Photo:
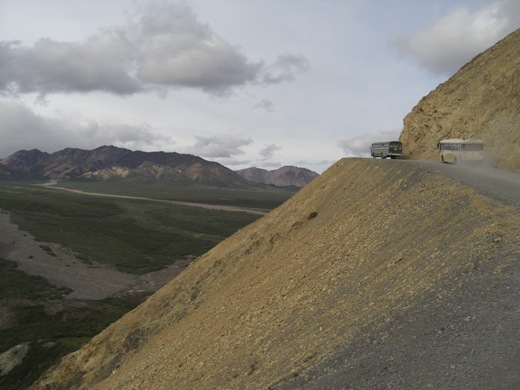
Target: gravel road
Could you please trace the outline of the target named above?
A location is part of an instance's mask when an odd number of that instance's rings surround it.
[[[382,324],[376,333],[368,333],[351,344],[345,345],[331,358],[299,377],[271,389],[276,390],[294,390],[348,389],[355,390],[390,389],[424,389],[429,388],[466,390],[517,389],[520,382],[518,374],[518,323],[520,316],[518,301],[520,294],[520,231],[518,222],[520,218],[520,173],[493,168],[482,164],[461,164],[453,165],[430,161],[388,161],[388,164],[419,165],[434,173],[438,173],[471,188],[491,201],[494,212],[501,216],[502,236],[494,239],[496,244],[494,253],[471,270],[463,272],[451,280],[447,277],[405,313]],[[447,249],[451,262],[458,256],[470,258],[470,253],[457,254],[456,248]],[[452,235],[465,234],[464,230],[456,230]]]
[[[496,168],[490,166],[484,163],[462,164],[444,164],[440,162],[430,161],[406,161],[407,163],[418,164],[437,171],[446,176],[470,186],[481,194],[509,205],[520,207],[520,173]]]
[[[92,196],[136,200],[168,204],[192,207],[196,207],[214,210],[218,210],[234,212],[242,212],[259,215],[265,215],[269,210],[263,210],[240,207],[221,205],[216,205],[201,203],[180,201],[168,200],[144,197],[121,195],[101,193],[89,192],[61,187],[55,186],[56,182],[53,181],[43,185],[46,187],[58,190],[66,191],[79,194]]]

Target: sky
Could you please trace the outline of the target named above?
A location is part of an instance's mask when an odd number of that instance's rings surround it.
[[[131,0],[0,0],[0,159],[20,150],[38,149],[50,153],[69,147],[89,150],[105,145],[113,145],[133,150],[187,153],[220,163],[233,170],[255,167],[271,170],[287,165],[307,168],[320,173],[343,157],[368,157],[371,142],[399,139],[405,117],[420,100],[474,57],[520,27],[520,2],[516,0],[165,0],[158,1]]]

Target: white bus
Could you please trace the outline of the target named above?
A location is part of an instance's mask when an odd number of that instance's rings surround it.
[[[445,139],[440,141],[437,145],[440,153],[440,158],[443,163],[450,163],[454,164],[458,162],[475,162],[484,160],[484,145],[482,140],[478,139],[465,139],[454,138],[450,139]]]

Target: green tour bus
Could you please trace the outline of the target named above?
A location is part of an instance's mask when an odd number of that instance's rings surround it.
[[[375,158],[380,157],[381,159],[385,159],[388,157],[393,158],[401,158],[403,149],[401,141],[390,141],[388,142],[377,142],[372,144],[370,148],[371,152],[371,157]]]

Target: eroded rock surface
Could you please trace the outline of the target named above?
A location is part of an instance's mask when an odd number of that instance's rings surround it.
[[[404,157],[419,160],[439,160],[436,144],[443,138],[480,138],[485,142],[487,159],[496,166],[520,171],[520,127],[520,30],[517,30],[475,58],[463,67],[452,77],[422,99],[404,119],[404,126],[400,139],[404,145]]]

